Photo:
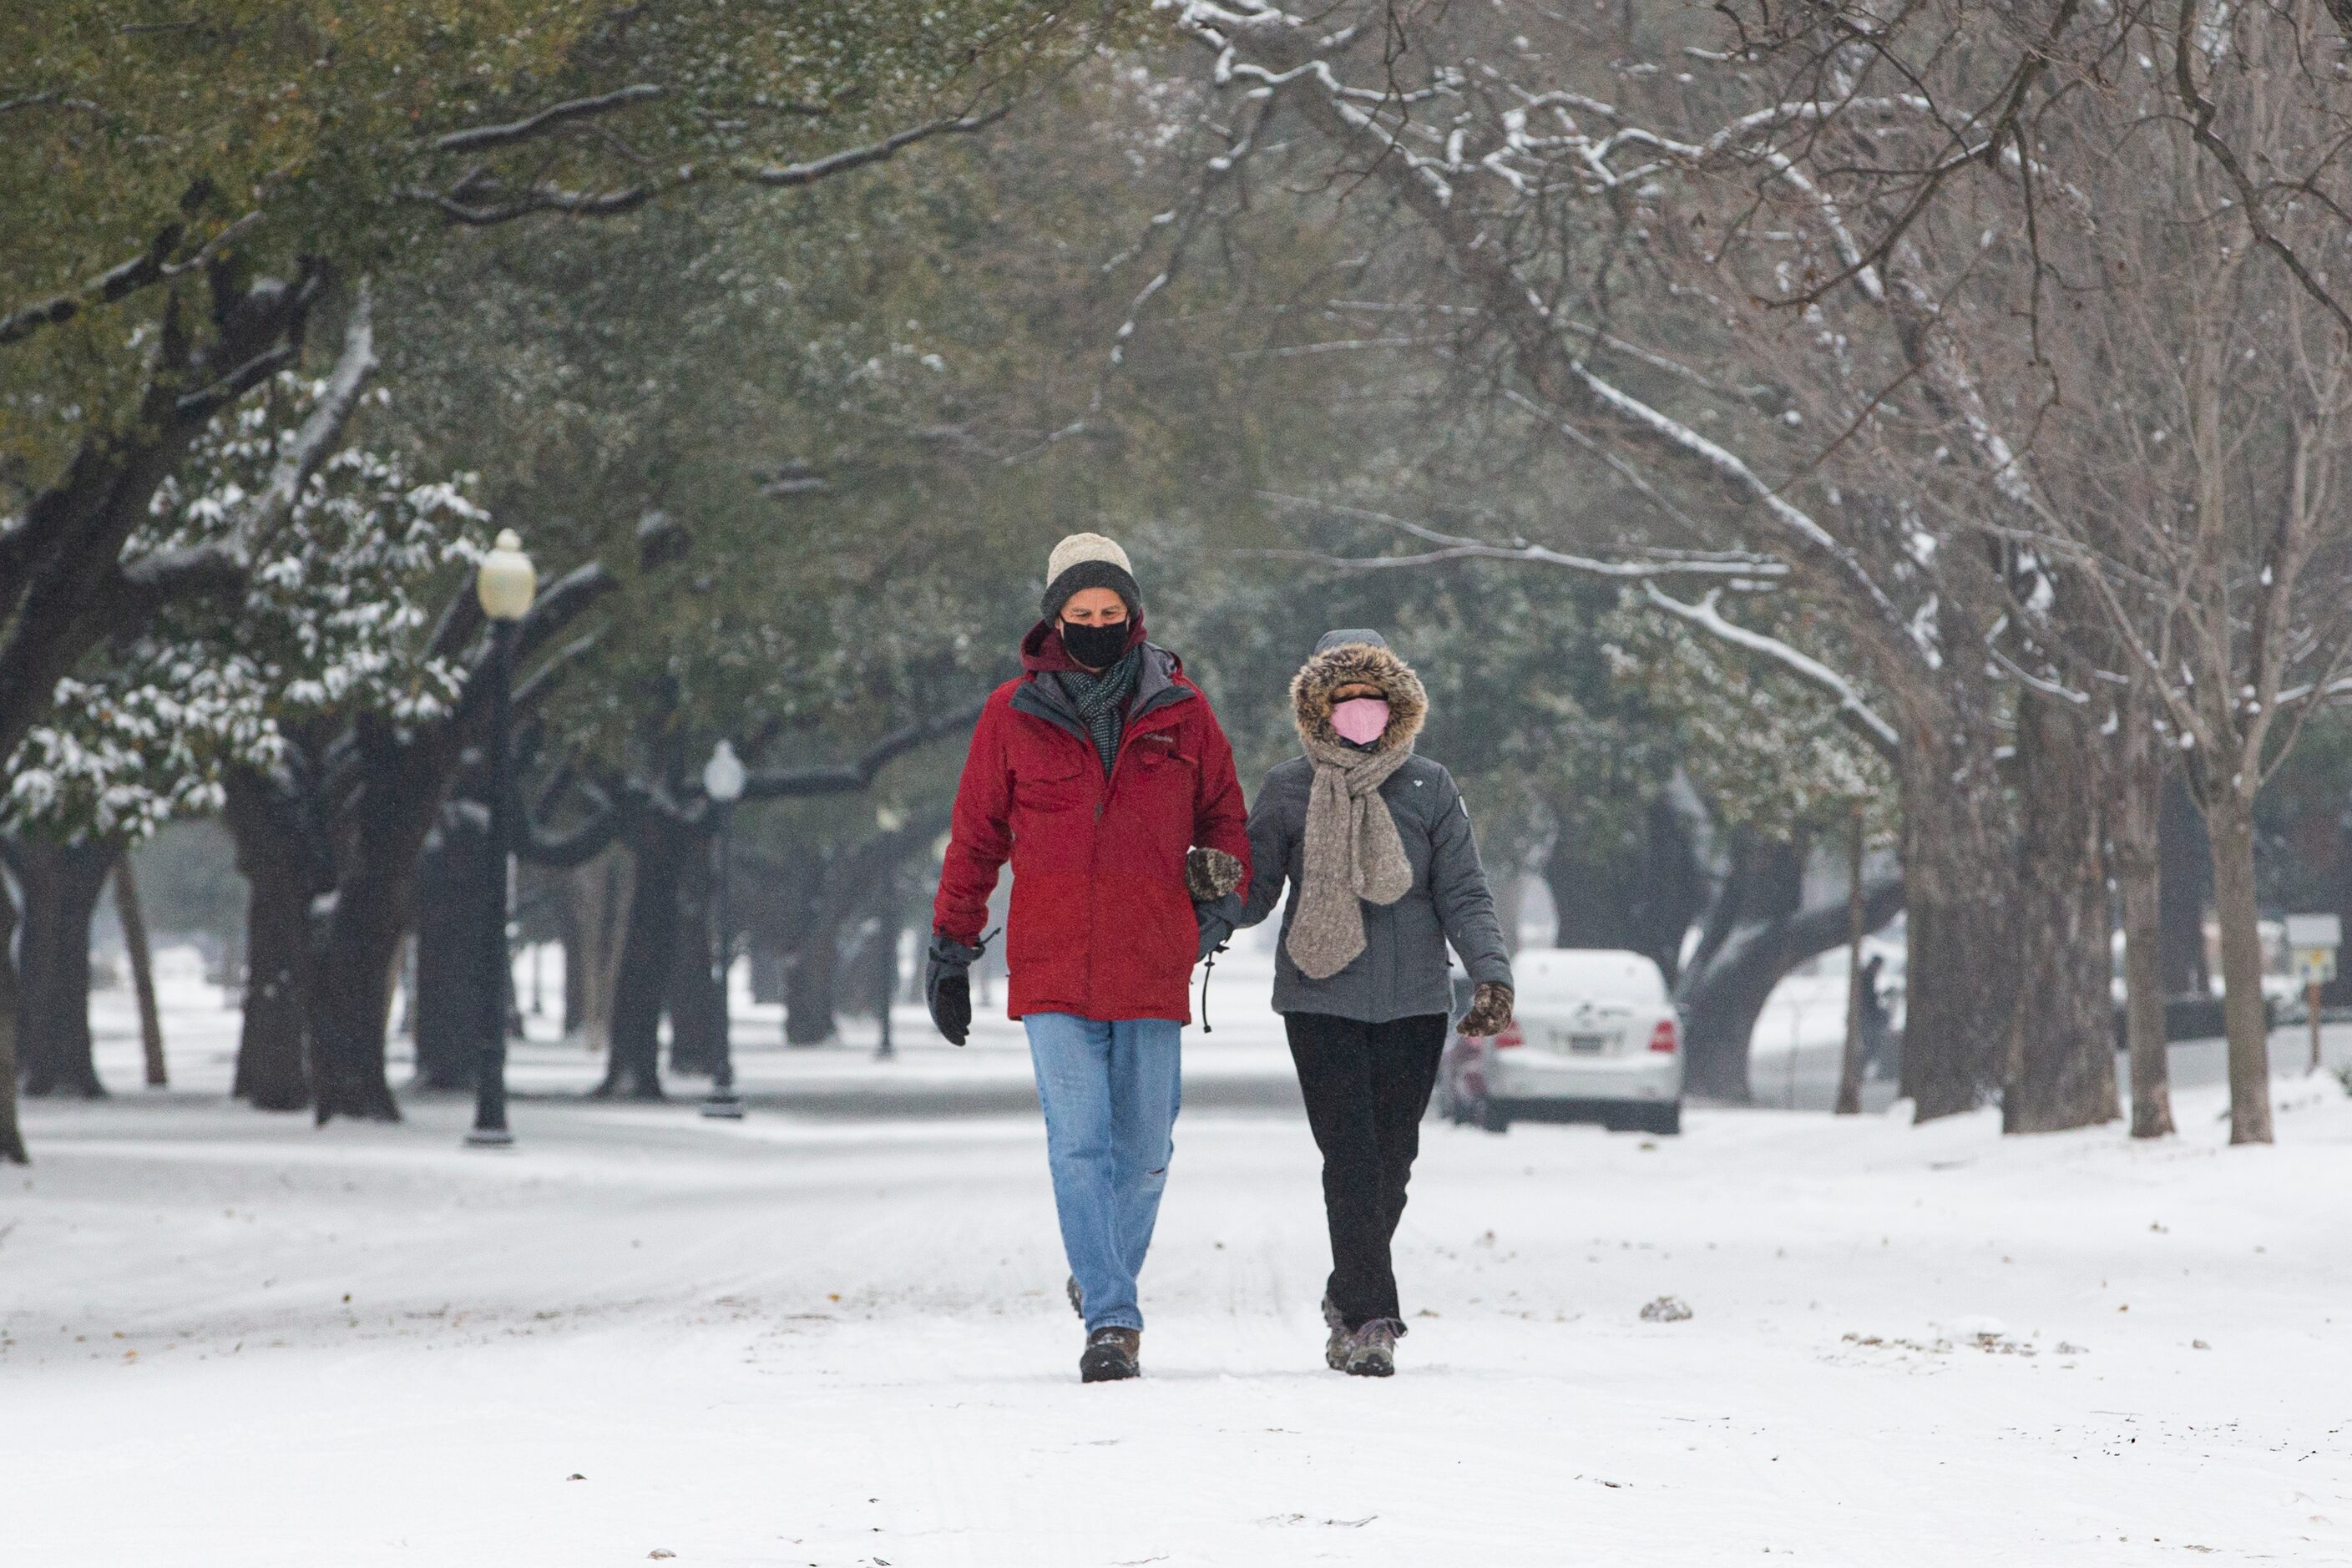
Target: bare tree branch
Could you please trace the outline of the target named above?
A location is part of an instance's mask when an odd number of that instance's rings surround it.
[[[160,229],[142,254],[106,270],[74,290],[22,308],[0,318],[0,346],[21,341],[44,327],[61,324],[76,316],[86,305],[112,303],[166,277],[165,263],[186,232],[184,225],[175,222]]]
[[[767,800],[857,791],[867,787],[880,769],[894,759],[939,737],[964,728],[976,721],[985,699],[972,700],[892,731],[852,762],[755,773],[746,782],[744,800]]]
[[[848,171],[891,159],[905,148],[940,136],[974,133],[1003,119],[1013,106],[1010,101],[981,113],[942,118],[891,134],[876,142],[802,163],[760,167],[744,171],[744,177],[755,184],[774,187],[803,187]]]
[[[2212,130],[2219,107],[2200,89],[2195,77],[2193,38],[2200,10],[2199,0],[2181,0],[2174,39],[2174,82],[2179,94],[2190,111],[2190,129],[2199,145],[2210,154],[2238,192],[2240,215],[2259,245],[2279,259],[2302,289],[2333,316],[2347,344],[2352,346],[2352,316],[2301,258],[2262,218],[2260,207],[2262,195],[2234,149]],[[2330,0],[2330,10],[2341,20],[2352,12],[2352,0]]]
[[[585,217],[617,216],[640,208],[660,191],[678,188],[693,181],[692,169],[668,182],[642,184],[610,192],[589,193],[546,185],[531,185],[509,199],[486,204],[467,201],[461,195],[411,188],[398,193],[403,199],[430,204],[453,220],[467,226],[495,226],[542,212]],[[495,182],[477,179],[461,186],[467,194],[495,195],[508,188]]]
[[[476,153],[525,142],[580,121],[607,114],[663,95],[665,89],[657,84],[639,83],[606,93],[558,103],[518,121],[469,129],[441,135],[431,143],[432,151],[441,153]]]
[[[1424,565],[1450,560],[1482,559],[1554,565],[1601,577],[1622,580],[1643,580],[1664,576],[1702,576],[1760,581],[1784,578],[1790,570],[1784,563],[1742,552],[1676,553],[1648,561],[1606,561],[1560,552],[1520,539],[1505,545],[1452,533],[1391,515],[1340,503],[1259,490],[1261,498],[1293,505],[1314,506],[1342,515],[1384,523],[1442,547],[1434,551],[1402,556],[1354,557],[1314,552],[1257,549],[1239,550],[1233,553],[1249,557],[1310,561],[1345,570],[1378,570]]]

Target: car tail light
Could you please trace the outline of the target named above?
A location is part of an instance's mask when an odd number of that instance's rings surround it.
[[[1653,1031],[1648,1047],[1650,1053],[1673,1054],[1678,1049],[1678,1033],[1675,1020],[1665,1017],[1658,1022]]]
[[[1517,1047],[1525,1045],[1525,1037],[1519,1026],[1516,1020],[1506,1026],[1495,1037],[1494,1042],[1496,1047]]]

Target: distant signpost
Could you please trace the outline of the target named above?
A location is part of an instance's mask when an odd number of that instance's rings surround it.
[[[2336,978],[2336,958],[2342,937],[2340,918],[2333,913],[2289,914],[2285,921],[2287,944],[2292,952],[2294,972],[2305,988],[2309,1016],[2311,1046],[2310,1068],[2315,1071],[2321,1065],[2321,987]]]

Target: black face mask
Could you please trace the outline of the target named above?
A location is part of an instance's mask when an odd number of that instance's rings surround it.
[[[1080,625],[1062,621],[1059,630],[1064,647],[1073,659],[1090,669],[1099,670],[1115,662],[1125,651],[1131,631],[1130,622],[1120,622],[1097,625]]]

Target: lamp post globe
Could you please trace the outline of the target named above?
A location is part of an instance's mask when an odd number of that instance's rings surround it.
[[[477,597],[491,626],[487,672],[489,697],[487,742],[490,792],[489,886],[483,889],[486,930],[480,961],[479,1034],[475,1123],[466,1141],[476,1147],[505,1147],[514,1142],[507,1121],[507,1095],[504,1077],[510,964],[507,932],[511,915],[509,880],[514,833],[510,717],[512,667],[520,623],[531,607],[537,584],[535,569],[514,530],[502,530],[478,566]]]
[[[732,939],[728,903],[730,853],[732,810],[746,791],[748,772],[727,738],[717,742],[701,774],[704,791],[714,815],[713,853],[715,859],[709,946],[713,985],[717,994],[717,1053],[711,1093],[699,1110],[705,1117],[731,1120],[742,1118],[743,1105],[734,1088],[728,995]]]
[[[530,557],[522,551],[520,538],[515,531],[509,529],[499,531],[491,549],[483,555],[477,571],[477,596],[487,616],[497,622],[516,622],[527,614],[535,596],[537,573]]]
[[[747,771],[728,740],[722,738],[717,743],[703,771],[702,778],[706,795],[715,804],[730,807],[741,797],[748,779]]]

